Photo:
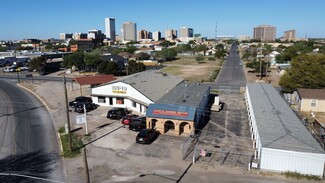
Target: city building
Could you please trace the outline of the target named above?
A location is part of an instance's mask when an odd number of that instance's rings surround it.
[[[176,39],[177,37],[177,30],[170,29],[166,29],[168,30],[165,30],[165,39],[170,41]]]
[[[60,40],[62,40],[71,39],[73,35],[72,33],[60,33],[59,38],[60,36]]]
[[[275,41],[276,37],[276,27],[269,25],[259,25],[258,27],[254,27],[254,32],[253,39],[263,41],[261,42]]]
[[[178,37],[193,37],[194,35],[193,29],[191,28],[185,27],[181,27],[180,30],[180,36]]]
[[[190,135],[194,133],[194,130],[201,126],[200,123],[203,124],[206,116],[205,110],[209,102],[210,91],[210,87],[201,83],[192,83],[190,84],[185,82],[179,84],[154,103],[149,105],[146,115],[147,125],[146,125],[148,129],[154,128],[162,134],[168,133],[175,135],[181,135],[183,134]]]
[[[155,31],[154,33],[153,31],[153,36],[151,37],[155,40],[153,41],[160,41],[161,39],[161,32],[159,31]]]
[[[238,38],[239,43],[240,42],[245,41],[250,41],[251,36],[247,35],[239,35]]]
[[[72,37],[72,38],[76,40],[79,39],[87,39],[87,35],[88,37],[87,33],[82,33],[78,32],[80,33],[74,33]]]
[[[125,22],[124,24],[123,22],[122,29],[122,38],[124,42],[135,41],[137,41],[137,28],[136,23],[130,22]]]
[[[192,28],[185,27],[181,27],[179,31],[180,33],[179,38],[181,41],[188,42],[190,40],[194,40],[194,32]]]
[[[144,30],[140,30],[138,33],[138,39],[139,41],[143,40],[147,40],[152,39],[152,33],[148,31]]]
[[[115,18],[105,18],[105,32],[106,38],[112,41],[113,41],[117,40],[115,38],[116,34],[115,27]]]
[[[122,107],[126,108],[133,111],[137,113],[146,114],[147,108],[149,104],[153,103],[170,91],[177,85],[183,81],[183,79],[172,75],[155,70],[148,70],[142,72],[123,77],[120,78],[111,82],[100,85],[93,88],[91,90],[93,102],[101,106]]]
[[[313,175],[323,177],[324,173],[324,168],[325,154],[324,150],[303,124],[303,123],[291,109],[275,88],[271,84],[259,83],[248,83],[246,87],[245,100],[246,100],[251,136],[253,143],[253,147],[255,150],[254,158],[253,162],[258,163],[258,167],[262,170],[282,172],[295,172],[301,174]]]
[[[295,41],[296,40],[295,33],[296,35],[295,30],[289,30],[284,32],[284,38],[283,36],[284,40],[289,41]]]
[[[89,39],[103,40],[105,37],[105,36],[101,31],[101,30],[94,29],[92,30],[88,30],[87,37]]]

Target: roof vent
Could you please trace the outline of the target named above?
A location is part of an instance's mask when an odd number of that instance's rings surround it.
[[[183,97],[183,100],[181,101],[186,102],[187,94],[186,96],[186,92]]]

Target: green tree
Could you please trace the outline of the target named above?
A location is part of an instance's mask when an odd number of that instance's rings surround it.
[[[119,67],[118,66],[115,62],[109,61],[107,62],[101,62],[98,67],[98,72],[101,74],[110,74],[117,75],[119,71]]]
[[[93,53],[85,53],[84,56],[84,62],[86,67],[87,65],[87,70],[96,71],[98,66],[99,66],[99,64],[103,62],[103,60],[100,54],[96,52],[91,52]]]
[[[137,62],[134,60],[130,60],[129,62],[128,60],[127,73],[128,74],[130,74],[128,75],[144,71],[146,70],[146,66],[141,62]]]
[[[188,51],[192,51],[192,48],[190,44],[181,44],[179,45],[178,45],[176,49],[177,53],[188,52]]]
[[[77,67],[79,70],[83,70],[85,65],[84,58],[84,53],[80,51],[78,51],[64,57],[62,65],[65,67],[71,68],[73,66]]]
[[[46,63],[46,58],[41,56],[42,57],[37,57],[33,58],[29,63],[28,61],[28,67],[32,69],[33,70],[40,71]]]
[[[150,59],[151,55],[150,54],[143,52],[141,52],[136,55],[137,59],[142,60],[146,60]]]
[[[291,64],[291,68],[287,70],[287,71],[280,79],[279,83],[283,90],[287,92],[292,92],[297,88],[325,88],[325,55],[300,55],[292,60]]]
[[[204,56],[202,55],[204,54],[198,54],[195,58],[196,61],[200,63],[201,62],[205,60]]]
[[[46,45],[45,48],[46,49],[51,50],[49,49],[53,49],[53,44],[50,43]]]
[[[203,44],[201,45],[196,45],[193,50],[196,52],[203,52],[203,55],[205,55],[205,54],[208,49],[209,48],[205,45]]]
[[[154,58],[158,60],[172,60],[176,58],[177,54],[177,52],[175,48],[166,48],[162,49],[162,51],[159,51],[154,54]]]
[[[167,40],[163,40],[162,42],[161,40],[160,46],[162,46],[166,48],[172,45],[172,43],[171,42]]]

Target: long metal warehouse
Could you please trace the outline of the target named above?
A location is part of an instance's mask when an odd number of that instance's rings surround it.
[[[283,172],[287,171],[319,176],[323,176],[324,169],[325,153],[319,143],[314,139],[310,133],[272,85],[261,83],[248,83],[246,87],[246,92],[245,96],[252,134],[253,145],[255,149],[255,157],[259,162],[259,166],[261,170],[266,170]]]

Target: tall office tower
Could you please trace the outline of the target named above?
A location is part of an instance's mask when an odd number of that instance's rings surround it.
[[[275,41],[276,35],[276,27],[274,27],[270,25],[259,25],[258,27],[254,27],[254,34],[253,39],[260,40],[263,42],[268,41]]]
[[[115,18],[105,18],[105,30],[106,38],[111,39],[109,40],[115,41],[116,34],[115,29]]]
[[[175,40],[173,39],[177,38],[177,30],[170,29],[166,29],[168,30],[165,30],[165,39],[168,40]]]
[[[122,37],[123,41],[137,41],[137,30],[136,23],[130,22],[125,22],[124,24],[123,22],[122,28],[122,32],[123,36]]]
[[[295,41],[296,37],[295,39],[295,30],[287,30],[289,31],[285,31],[284,34],[284,39],[288,41]]]
[[[62,40],[66,40],[67,39],[72,38],[73,34],[71,33],[60,33],[60,39]]]
[[[180,36],[178,37],[193,37],[193,29],[191,28],[185,27],[181,27],[180,30]]]
[[[157,32],[153,32],[153,39],[156,41],[160,41],[161,39],[161,32],[159,31],[155,31]]]
[[[138,40],[149,39],[150,39],[149,36],[150,32],[149,32],[145,30],[140,30],[138,33]]]

